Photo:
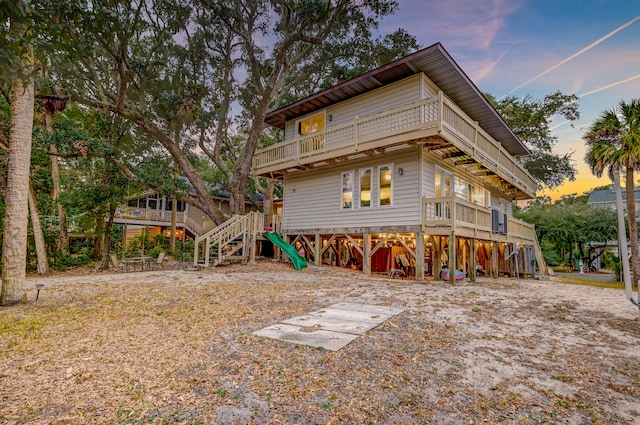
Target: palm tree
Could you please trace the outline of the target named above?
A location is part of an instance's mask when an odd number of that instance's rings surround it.
[[[30,171],[30,158],[32,139],[32,132],[34,113],[34,80],[28,76],[19,76],[12,80],[9,96],[10,110],[10,122],[9,143],[6,202],[3,235],[0,299],[0,305],[8,305],[20,302],[26,301],[26,273],[28,206]],[[29,45],[21,59],[24,69],[29,70],[34,61],[32,49]],[[13,35],[23,36],[26,31],[24,26],[19,22],[12,22]]]
[[[638,246],[638,236],[634,192],[634,172],[640,165],[640,99],[634,99],[629,103],[622,101],[618,104],[617,108],[604,111],[598,119],[593,123],[585,137],[588,149],[585,159],[591,170],[596,176],[600,177],[606,168],[612,177],[619,167],[625,170],[626,177],[627,211],[631,246],[632,268],[633,281],[637,283],[640,279],[640,256]]]

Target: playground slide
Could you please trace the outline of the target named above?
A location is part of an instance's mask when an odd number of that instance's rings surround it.
[[[278,233],[274,232],[264,232],[263,235],[273,243],[282,249],[290,259],[291,259],[296,270],[300,270],[307,266],[306,259],[299,255],[295,248],[291,245],[284,241]]]

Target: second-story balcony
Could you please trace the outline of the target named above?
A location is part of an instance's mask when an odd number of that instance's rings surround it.
[[[116,211],[115,216],[116,221],[124,221],[132,223],[138,223],[141,225],[151,225],[170,226],[172,219],[172,211],[160,210],[149,208],[143,208],[124,206],[119,206]],[[213,221],[207,218],[202,217],[198,220],[184,212],[176,212],[176,225],[187,229],[197,236],[204,234],[215,227]]]
[[[447,160],[456,166],[462,163],[470,173],[485,177],[490,184],[510,194],[516,199],[535,198],[536,183],[530,175],[505,148],[440,91],[437,96],[359,118],[304,136],[300,135],[280,143],[258,150],[253,158],[253,168],[256,175],[279,177],[291,171],[324,165],[377,152],[390,147],[406,144],[423,144],[432,151],[438,152],[443,161]]]

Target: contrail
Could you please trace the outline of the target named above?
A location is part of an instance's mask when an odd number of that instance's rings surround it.
[[[515,88],[502,97],[504,97],[529,84],[534,81],[552,71],[572,60],[578,56],[588,51],[609,38],[637,21],[640,20],[640,16],[635,17],[635,18],[607,34],[586,47],[575,53],[548,69]]]
[[[640,78],[640,74],[635,75],[629,78],[612,83],[606,85],[581,94],[577,95],[578,98],[582,98],[608,89],[617,86],[634,80]],[[550,126],[550,130],[554,130],[560,127],[569,122],[568,120],[565,120],[551,127]]]
[[[579,99],[595,93],[623,84],[636,79],[640,78],[640,74],[634,76],[621,81],[615,82],[587,92],[577,95]]]

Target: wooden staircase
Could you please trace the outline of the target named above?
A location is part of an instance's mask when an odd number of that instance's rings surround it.
[[[539,270],[539,274],[543,276],[545,276],[548,274],[547,267],[546,263],[543,256],[541,248],[538,241],[537,237],[534,237],[534,245],[535,255]]]
[[[256,212],[251,212],[245,215],[235,215],[220,225],[195,239],[194,256],[194,267],[214,267],[224,262],[239,261],[244,264],[248,261],[250,256],[255,257],[256,238],[258,233],[262,231],[264,224],[264,214]]]

